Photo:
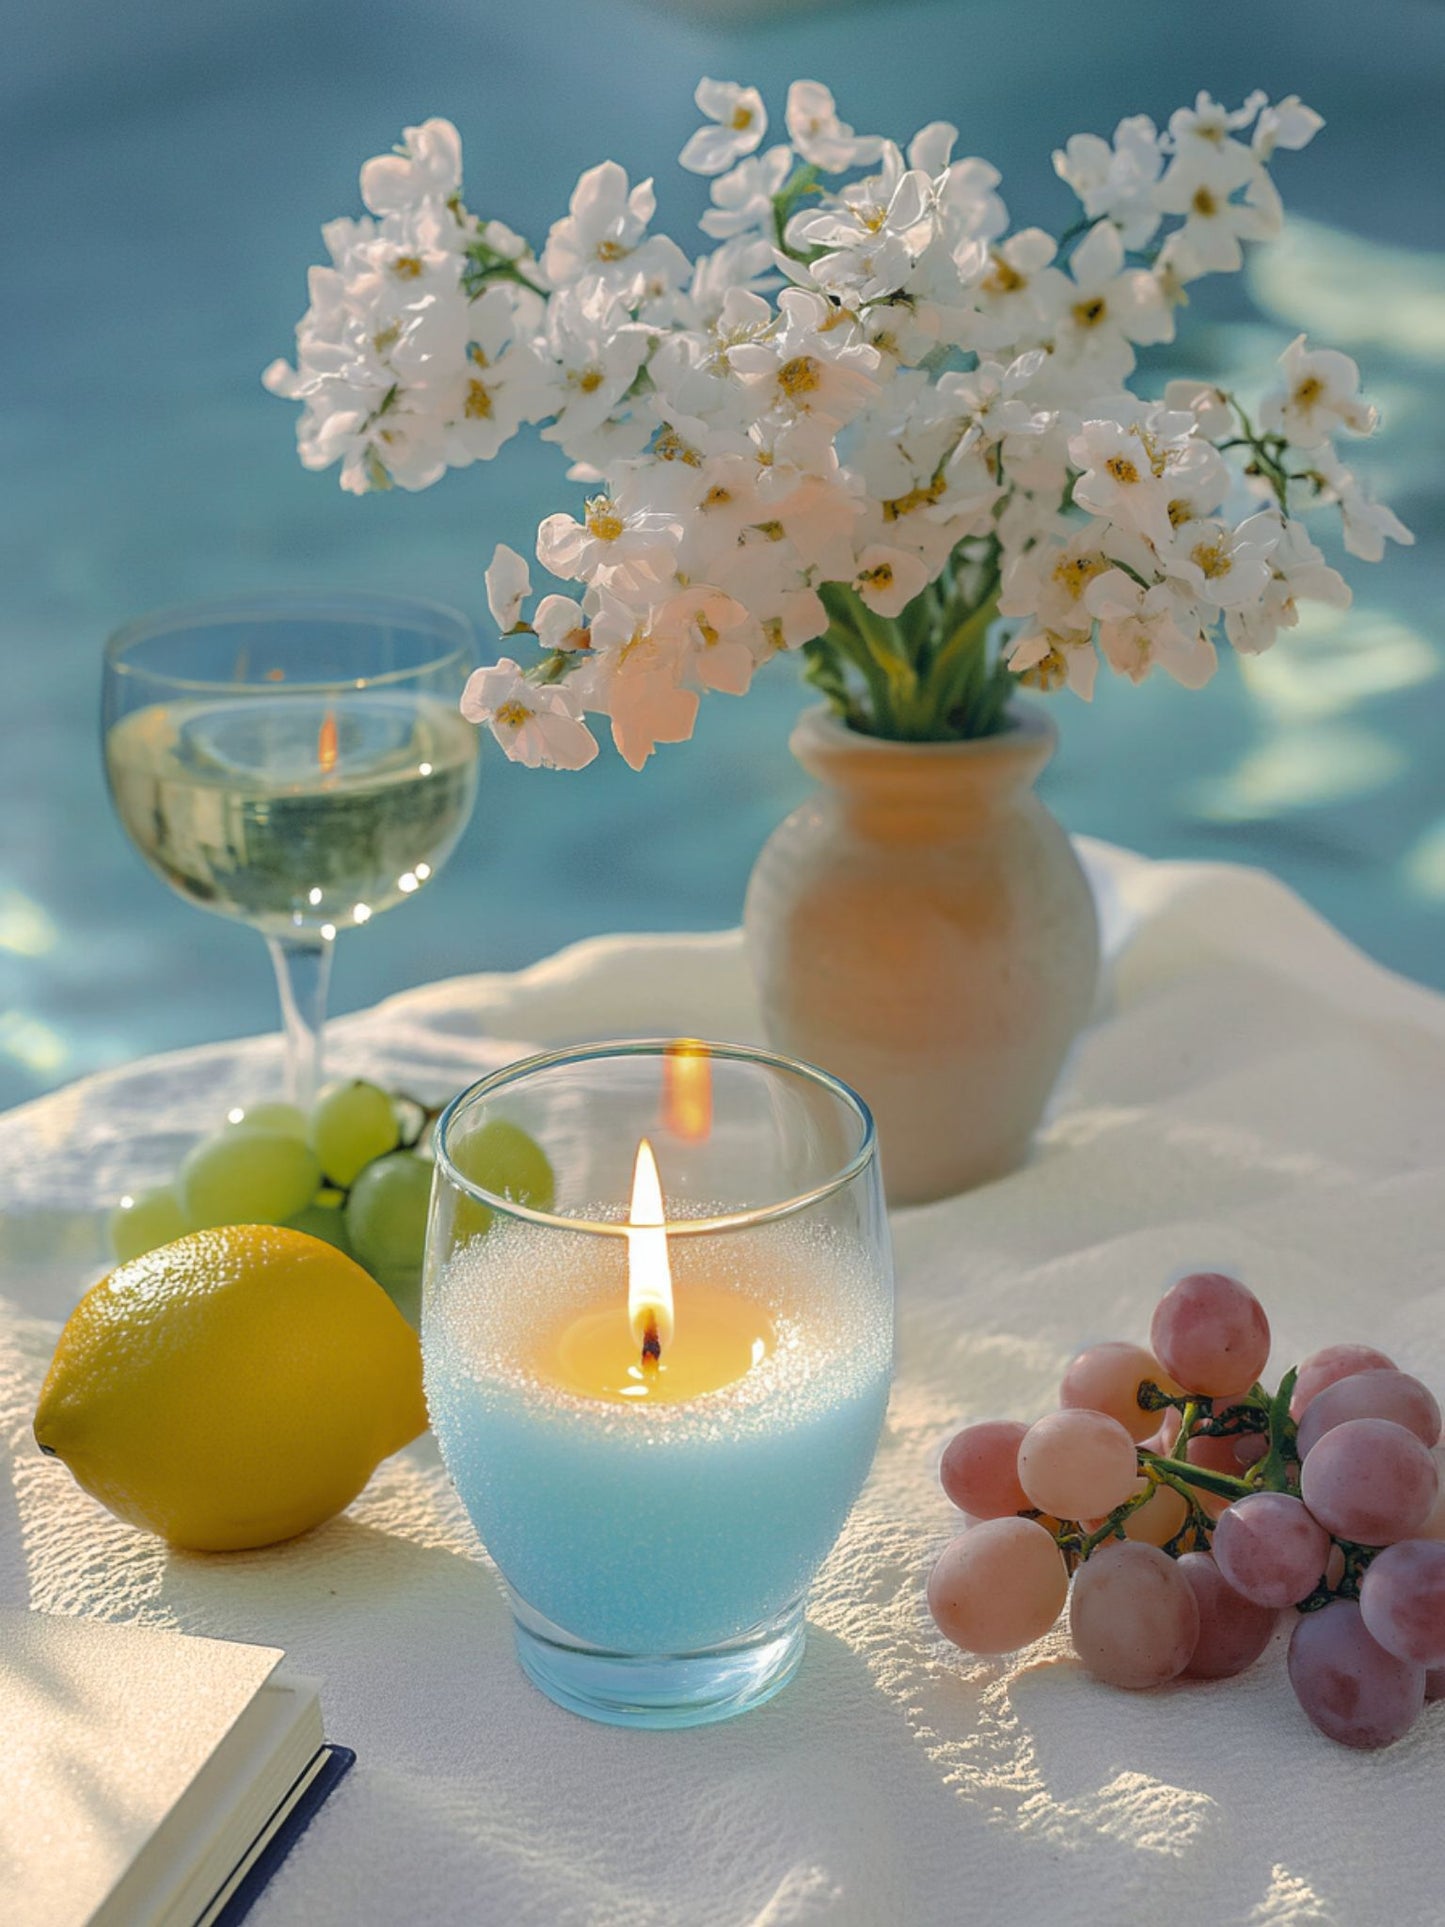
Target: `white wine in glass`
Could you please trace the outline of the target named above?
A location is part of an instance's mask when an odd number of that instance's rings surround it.
[[[268,939],[276,964],[288,1039],[288,1084],[295,1102],[310,1103],[318,1081],[330,947],[339,929],[360,925],[419,891],[438,871],[465,826],[476,793],[477,737],[456,706],[472,657],[472,635],[463,617],[423,604],[360,596],[259,598],[160,614],[112,637],[106,656],[104,732],[107,776],[122,826],[151,867],[192,903],[252,925]]]

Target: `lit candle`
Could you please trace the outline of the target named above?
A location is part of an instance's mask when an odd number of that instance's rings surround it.
[[[538,1370],[569,1391],[604,1400],[682,1401],[708,1394],[741,1378],[770,1352],[775,1338],[771,1320],[757,1302],[700,1277],[690,1283],[680,1320],[675,1305],[660,1182],[651,1142],[643,1137],[636,1156],[627,1240],[628,1286],[626,1305],[617,1302],[569,1316],[539,1344]]]
[[[857,1125],[843,1102],[803,1081],[821,1073],[760,1070],[740,1047],[724,1103],[707,1089],[707,1046],[688,1059],[657,1045],[658,1081],[649,1088],[634,1045],[599,1049],[599,1085],[619,1059],[626,1077],[622,1106],[579,1087],[576,1064],[552,1059],[496,1076],[547,1096],[555,1079],[557,1203],[545,1211],[484,1194],[485,1217],[458,1172],[469,1138],[493,1113],[464,1097],[443,1122],[423,1307],[423,1347],[431,1421],[456,1488],[512,1596],[519,1654],[530,1675],[554,1698],[600,1717],[649,1724],[718,1717],[764,1696],[798,1661],[807,1588],[835,1539],[868,1471],[886,1405],[892,1354],[891,1277],[871,1140],[857,1166],[791,1200],[774,1187],[753,1210],[738,1185],[772,1184],[795,1147],[775,1135],[799,1124],[799,1085],[813,1109],[803,1140],[823,1177]],[[620,1200],[594,1196],[594,1172],[616,1173],[622,1133],[632,1173]]]

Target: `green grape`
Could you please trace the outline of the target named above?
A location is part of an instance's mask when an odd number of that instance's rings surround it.
[[[268,1102],[231,1110],[227,1117],[227,1127],[236,1130],[262,1130],[292,1137],[305,1141],[308,1136],[308,1121],[305,1113],[297,1106],[282,1102]]]
[[[373,1270],[420,1269],[424,1247],[433,1168],[430,1162],[409,1151],[396,1151],[371,1163],[358,1178],[351,1191],[345,1210],[348,1232],[360,1263]]]
[[[237,1224],[284,1224],[311,1203],[321,1185],[321,1169],[312,1150],[298,1139],[275,1132],[226,1130],[204,1140],[185,1157],[179,1177],[184,1212],[192,1228]]]
[[[452,1159],[458,1171],[472,1182],[493,1193],[540,1210],[550,1210],[555,1198],[555,1173],[542,1147],[516,1124],[496,1118],[452,1147]],[[465,1195],[457,1200],[454,1222],[458,1240],[482,1234],[491,1226],[491,1210]]]
[[[331,1087],[319,1100],[310,1122],[310,1140],[327,1178],[342,1189],[349,1188],[366,1165],[395,1148],[401,1130],[389,1095],[373,1084],[361,1080]]]
[[[123,1199],[110,1216],[108,1229],[111,1246],[118,1262],[124,1262],[180,1238],[191,1228],[175,1190],[168,1185]]]
[[[345,1212],[338,1204],[326,1204],[317,1200],[287,1220],[288,1228],[302,1232],[328,1243],[349,1257],[355,1257],[347,1227]]]

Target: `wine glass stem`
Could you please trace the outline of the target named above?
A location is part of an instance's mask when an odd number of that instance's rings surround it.
[[[316,934],[294,937],[270,937],[266,939],[276,972],[286,1041],[286,1071],[287,1093],[291,1102],[308,1111],[316,1099],[322,1071],[323,1036],[333,944]]]

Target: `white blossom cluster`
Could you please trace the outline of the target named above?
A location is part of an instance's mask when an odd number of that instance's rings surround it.
[[[587,494],[579,515],[551,514],[538,529],[536,560],[571,592],[544,594],[528,617],[529,565],[503,547],[486,573],[490,606],[504,634],[533,633],[546,654],[525,672],[509,657],[473,676],[463,707],[521,762],[579,768],[597,752],[586,716],[604,717],[629,764],[691,734],[703,690],[741,694],[771,655],[811,644],[818,680],[841,704],[854,677],[901,734],[967,734],[946,634],[973,610],[1012,618],[1006,668],[1033,686],[1091,695],[1099,661],[1137,682],[1157,667],[1191,688],[1211,677],[1220,630],[1238,651],[1266,650],[1305,598],[1345,606],[1350,590],[1304,531],[1301,509],[1337,506],[1348,552],[1373,561],[1409,531],[1365,493],[1333,442],[1375,427],[1350,358],[1294,341],[1254,415],[1204,381],[1171,381],[1155,400],[1131,392],[1137,347],[1171,340],[1187,284],[1241,267],[1241,245],[1279,232],[1282,208],[1268,168],[1278,149],[1301,149],[1322,124],[1296,97],[1227,111],[1203,93],[1161,130],[1143,115],[1122,121],[1111,140],[1076,134],[1053,162],[1082,205],[1081,219],[1058,241],[1037,227],[1011,231],[994,168],[954,154],[956,129],[933,122],[907,145],[853,133],[820,83],[793,83],[778,144],[757,90],[704,79],[695,96],[706,123],[683,148],[681,165],[712,180],[698,256],[650,231],[655,195],[611,161],[585,172],[538,258],[513,231],[463,205],[460,138],[449,122],[430,120],[361,171],[368,217],[324,229],[332,265],[313,269],[295,368],[278,361],[264,377],[272,392],[301,401],[300,459],[318,469],[339,461],[344,489],[425,488],[449,469],[492,458],[525,421],[561,447]]]

